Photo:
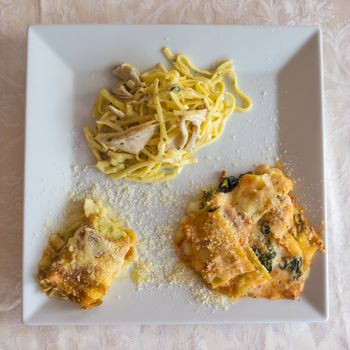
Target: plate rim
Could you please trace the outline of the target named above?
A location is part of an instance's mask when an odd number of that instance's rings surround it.
[[[28,27],[27,32],[27,55],[26,60],[27,64],[26,79],[26,97],[25,118],[24,122],[25,128],[24,142],[25,146],[24,169],[23,196],[22,259],[22,322],[29,325],[50,324],[138,324],[239,324],[293,323],[308,322],[326,322],[329,318],[329,265],[328,261],[329,257],[328,252],[329,243],[327,229],[328,222],[327,213],[327,189],[326,172],[327,156],[325,140],[326,136],[326,127],[324,103],[324,86],[322,33],[320,26],[310,25],[287,26],[275,25],[262,26],[258,25],[242,25],[222,24],[220,25],[210,24],[106,24],[35,24]],[[28,215],[28,183],[26,174],[29,168],[29,163],[27,130],[29,123],[29,91],[31,82],[30,78],[32,62],[31,51],[33,48],[33,37],[39,32],[48,28],[54,28],[58,30],[62,28],[85,28],[110,27],[121,28],[125,26],[139,28],[164,27],[169,28],[192,27],[202,28],[213,27],[231,27],[243,29],[250,28],[272,28],[292,31],[296,29],[307,29],[314,30],[319,42],[318,49],[320,87],[320,109],[322,144],[322,167],[323,171],[322,175],[323,185],[323,208],[322,212],[324,220],[323,238],[326,248],[324,255],[325,262],[323,271],[325,280],[324,284],[325,292],[325,297],[323,301],[325,306],[324,314],[318,313],[319,317],[314,319],[307,318],[298,320],[278,321],[280,320],[254,321],[256,320],[242,321],[234,320],[230,322],[211,321],[207,322],[203,320],[199,323],[191,321],[173,322],[160,322],[148,321],[145,323],[140,323],[132,321],[94,322],[71,323],[67,322],[50,323],[46,322],[42,323],[33,321],[26,314],[25,298],[26,288],[24,283],[25,277],[25,260],[27,247],[26,242],[29,236],[26,232],[26,219]]]

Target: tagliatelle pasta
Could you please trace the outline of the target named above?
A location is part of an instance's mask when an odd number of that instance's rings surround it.
[[[97,168],[114,179],[125,179],[138,182],[151,183],[163,182],[173,178],[180,172],[184,165],[196,162],[195,152],[218,139],[223,131],[227,120],[233,111],[244,112],[249,110],[252,105],[251,99],[239,89],[237,77],[231,60],[225,61],[213,71],[202,70],[194,66],[185,55],[175,55],[167,47],[162,51],[173,67],[169,70],[161,63],[140,75],[136,68],[128,64],[124,64],[114,69],[112,73],[119,78],[117,85],[110,91],[104,89],[100,91],[93,114],[96,119],[95,129],[84,127],[84,133],[90,148],[97,160]],[[232,82],[232,93],[227,91],[225,82],[228,77]],[[237,95],[243,105],[237,103]]]

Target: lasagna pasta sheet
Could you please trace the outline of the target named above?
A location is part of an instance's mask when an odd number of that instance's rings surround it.
[[[64,229],[60,232],[53,234],[40,262],[38,278],[42,290],[49,295],[71,300],[77,303],[83,308],[89,308],[102,304],[102,299],[107,293],[109,286],[125,266],[134,260],[135,254],[136,235],[133,231],[122,226],[118,221],[110,209],[101,202],[90,199],[86,199],[84,203],[83,215],[78,215],[77,221],[68,228]]]
[[[232,231],[224,218],[220,212],[214,212],[207,215],[201,215],[201,213],[192,213],[182,222],[181,227],[183,234],[179,233],[176,241],[179,251],[182,256],[191,266],[195,270],[201,273],[204,280],[213,288],[227,285],[234,277],[254,270],[254,266],[244,251],[239,243],[238,238]]]
[[[244,296],[263,297],[273,299],[283,298],[296,299],[304,288],[305,281],[308,276],[312,259],[317,250],[324,251],[322,240],[310,224],[303,211],[297,204],[291,193],[293,189],[293,181],[284,174],[280,166],[271,167],[264,165],[259,167],[253,172],[241,175],[239,178],[223,176],[219,186],[203,193],[201,200],[195,203],[190,203],[188,215],[182,220],[180,230],[175,239],[176,248],[181,259],[201,275],[205,283],[211,288],[236,300]]]

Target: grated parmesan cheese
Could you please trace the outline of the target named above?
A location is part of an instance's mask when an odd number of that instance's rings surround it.
[[[217,295],[205,286],[201,280],[187,267],[179,262],[173,241],[173,237],[181,219],[185,215],[187,204],[190,199],[197,195],[199,184],[191,178],[187,178],[192,190],[183,190],[171,182],[163,184],[141,184],[126,182],[122,180],[115,182],[87,166],[76,166],[73,172],[73,191],[69,194],[70,199],[80,200],[87,196],[99,198],[109,204],[119,217],[122,223],[136,231],[138,238],[137,248],[138,254],[138,261],[131,270],[131,277],[137,285],[140,292],[146,289],[150,291],[158,289],[170,288],[175,292],[177,288],[184,288],[188,290],[190,298],[187,302],[191,302],[201,306],[210,307],[214,310],[227,308],[230,303],[228,299],[221,295]]]

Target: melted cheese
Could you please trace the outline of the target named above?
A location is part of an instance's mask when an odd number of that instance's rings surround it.
[[[89,308],[102,304],[102,299],[106,294],[109,287],[121,269],[135,259],[135,251],[136,235],[129,229],[123,228],[114,216],[110,208],[97,201],[86,199],[84,205],[84,212],[85,218],[74,225],[72,229],[53,235],[43,255],[39,270],[39,281],[44,292],[57,297],[67,298],[81,305],[82,308]]]
[[[194,270],[201,273],[204,280],[213,288],[227,284],[231,279],[240,274],[254,270],[254,266],[244,252],[238,241],[238,237],[231,230],[228,224],[223,216],[218,210],[205,216],[198,213],[190,213],[181,224],[182,233],[177,236],[176,243],[179,251],[184,260],[188,261]]]
[[[277,199],[277,195],[283,196],[291,190],[292,186],[292,181],[289,179],[274,171],[273,174],[268,173],[260,174],[262,175],[248,174],[244,175],[241,179],[238,186],[231,192],[232,202],[232,206],[234,206],[238,212],[243,214],[254,222],[255,222],[271,208],[275,205]],[[279,175],[280,180],[277,179]]]
[[[222,287],[218,290],[222,293],[227,295],[231,298],[235,300],[246,295],[249,291],[258,286],[259,286],[267,281],[271,278],[267,271],[262,265],[250,247],[246,247],[245,251],[254,266],[254,270],[237,276],[230,281],[227,286]]]
[[[303,212],[289,195],[293,188],[293,181],[285,175],[279,167],[272,168],[264,165],[257,168],[254,173],[249,173],[240,177],[238,183],[234,188],[224,192],[214,191],[196,203],[190,203],[188,214],[182,221],[181,230],[175,241],[180,258],[200,274],[208,286],[230,297],[235,300],[244,296],[261,297],[274,299],[281,298],[296,299],[303,289],[305,281],[308,275],[312,258],[317,250],[323,251],[323,242],[305,217]]]

